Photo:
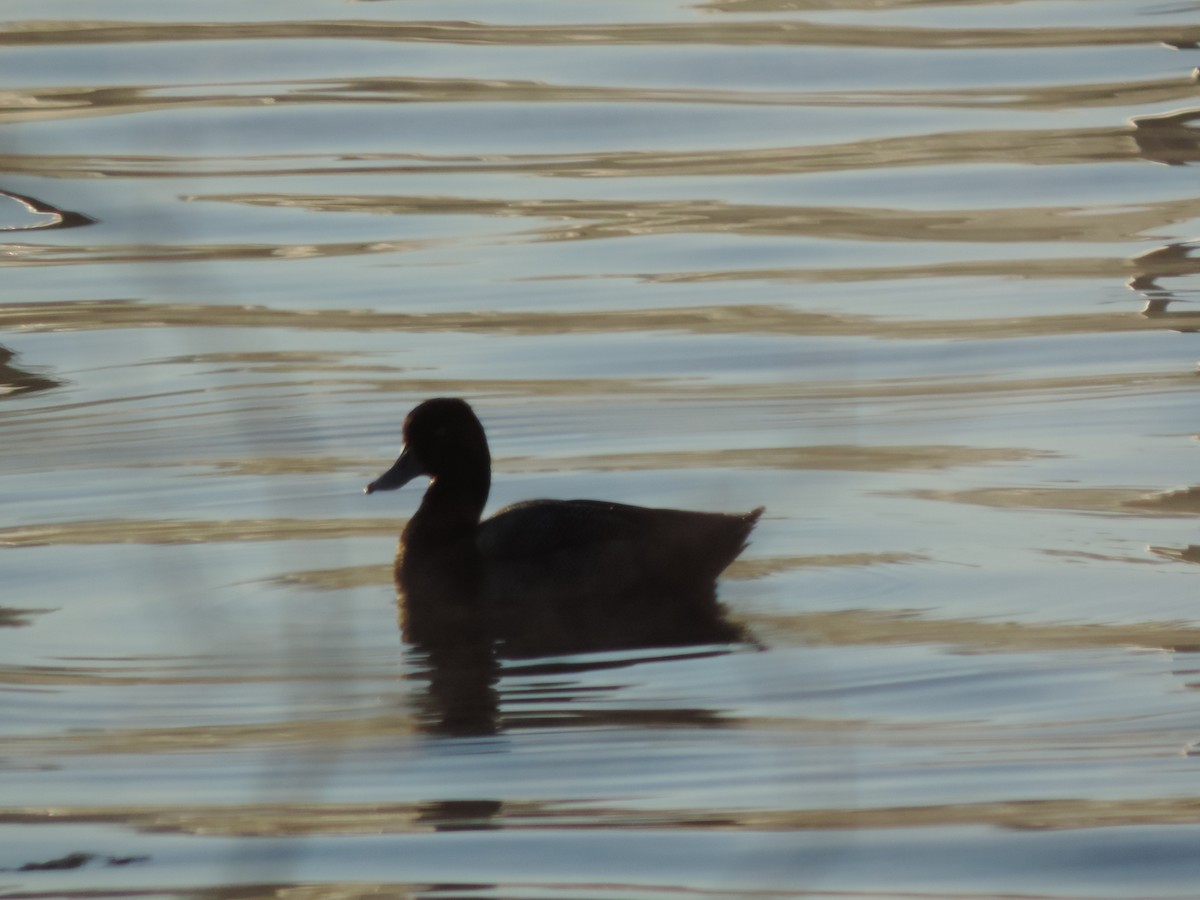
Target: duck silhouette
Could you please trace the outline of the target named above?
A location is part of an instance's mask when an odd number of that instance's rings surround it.
[[[365,488],[367,494],[400,488],[421,475],[431,479],[419,507],[402,531],[394,569],[404,638],[441,659],[466,654],[462,662],[470,668],[487,667],[485,656],[523,657],[606,650],[731,643],[748,640],[742,629],[728,620],[716,597],[716,577],[739,555],[764,508],[737,515],[652,508],[595,500],[531,500],[509,506],[481,521],[490,488],[491,458],[484,428],[468,403],[458,398],[434,398],[421,403],[404,419],[404,448],[393,466]]]

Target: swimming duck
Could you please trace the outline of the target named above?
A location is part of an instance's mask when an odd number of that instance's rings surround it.
[[[494,638],[505,655],[518,656],[624,648],[734,642],[745,639],[741,629],[726,620],[715,593],[715,578],[739,555],[764,508],[737,515],[650,508],[597,500],[532,500],[514,504],[481,521],[490,488],[491,458],[484,429],[471,407],[459,398],[434,398],[421,403],[404,419],[404,448],[393,466],[365,488],[366,494],[396,489],[423,475],[431,479],[418,510],[402,531],[395,569],[406,639],[428,646],[460,640],[464,630]]]

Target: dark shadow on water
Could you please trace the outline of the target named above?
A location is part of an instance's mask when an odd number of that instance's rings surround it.
[[[500,733],[499,664],[490,641],[478,634],[464,634],[458,639],[436,646],[414,645],[416,667],[413,676],[426,683],[426,688],[417,695],[417,721],[420,728],[430,733],[456,737],[488,736]]]
[[[62,386],[62,381],[29,372],[12,365],[12,361],[16,355],[14,351],[0,345],[0,400],[31,392],[48,390]]]
[[[595,708],[572,705],[590,692],[570,677],[651,663],[716,657],[731,653],[733,644],[748,642],[743,630],[726,620],[723,609],[716,602],[716,584],[671,595],[615,597],[609,611],[625,609],[627,618],[615,613],[607,629],[594,633],[548,628],[545,622],[482,614],[474,598],[451,589],[416,598],[398,588],[397,595],[401,633],[415,664],[412,675],[425,686],[417,695],[417,726],[426,733],[454,737],[486,737],[516,728],[602,725],[719,726],[722,720],[715,710],[696,708],[646,709]],[[712,617],[697,614],[676,640],[646,635],[644,609],[712,610]],[[502,679],[553,678],[555,682],[531,688],[502,687]],[[565,596],[560,606],[567,611],[579,609]],[[628,611],[639,613],[622,633],[620,622],[630,622]],[[506,702],[523,707],[505,711]]]
[[[500,800],[470,799],[468,800],[448,800],[432,801],[420,804],[417,822],[439,832],[490,830],[497,830],[502,827],[496,820],[503,810],[503,804]]]
[[[1148,160],[1174,166],[1200,162],[1200,125],[1200,110],[1185,110],[1167,114],[1141,117],[1132,119],[1133,135],[1141,156]]]
[[[1164,287],[1160,280],[1200,275],[1200,255],[1192,255],[1200,249],[1200,244],[1193,242],[1176,242],[1156,248],[1133,259],[1133,263],[1139,272],[1126,283],[1129,288],[1140,293],[1145,302],[1141,312],[1143,317],[1150,319],[1170,315],[1172,322],[1180,323],[1172,329],[1181,333],[1193,333],[1200,330],[1200,311],[1171,309],[1172,304],[1186,303],[1190,302],[1183,294],[1196,293],[1194,288],[1185,291]]]
[[[1200,545],[1188,545],[1184,547],[1177,547],[1155,546],[1151,545],[1148,550],[1158,556],[1166,559],[1195,564],[1200,564]]]
[[[24,627],[31,624],[30,617],[37,614],[49,612],[49,609],[24,609],[0,606],[0,627]]]

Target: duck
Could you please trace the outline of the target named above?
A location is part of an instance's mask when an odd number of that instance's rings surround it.
[[[398,489],[423,476],[431,479],[418,508],[402,529],[394,569],[404,639],[429,647],[492,642],[503,655],[521,657],[648,647],[736,643],[748,640],[742,627],[731,622],[716,597],[716,579],[747,546],[748,539],[764,508],[736,514],[656,508],[599,500],[536,499],[515,503],[483,519],[491,484],[491,455],[484,427],[470,405],[460,398],[440,397],[422,401],[404,419],[402,452],[392,466],[364,488],[367,495]]]

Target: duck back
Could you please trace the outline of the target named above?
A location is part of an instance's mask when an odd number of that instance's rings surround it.
[[[728,622],[716,596],[716,578],[743,549],[761,509],[741,516],[649,508],[592,500],[533,500],[508,507],[480,525],[476,541],[484,574],[482,608],[490,611],[509,655],[564,651],[588,651],[642,647],[734,642],[745,639],[742,629]]]
[[[604,549],[614,544],[627,548],[629,565],[634,568],[625,575],[665,585],[695,584],[714,581],[745,547],[749,535],[764,508],[738,515],[643,507],[603,501],[577,500],[531,500],[509,506],[479,525],[476,542],[485,564],[549,557],[566,552],[576,560],[581,576],[600,580],[613,574],[604,566],[610,553]]]

